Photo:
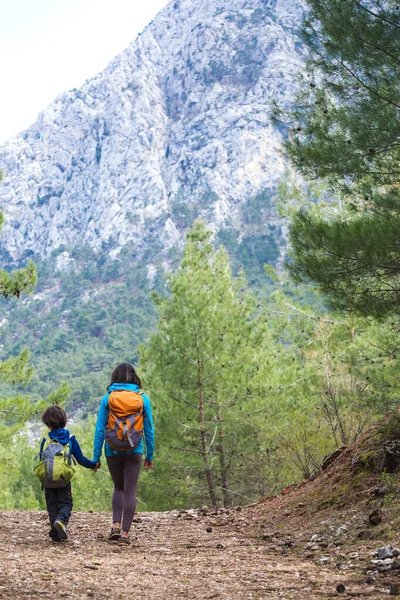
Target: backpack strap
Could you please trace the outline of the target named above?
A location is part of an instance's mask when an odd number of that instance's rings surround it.
[[[35,460],[39,458],[39,460],[42,460],[43,450],[44,446],[46,442],[46,438],[43,438],[41,442],[39,453],[35,456]]]
[[[123,435],[126,435],[127,438],[131,447],[132,448],[136,447],[135,446],[132,440],[131,434],[126,424],[126,418],[122,418],[123,428]],[[140,411],[132,415],[134,417],[134,421],[135,421],[137,416],[143,414],[143,410]]]
[[[67,461],[69,466],[70,464],[70,467],[72,462],[75,466],[77,463],[77,462],[75,458],[72,453],[72,439],[76,437],[75,436],[71,436],[68,442],[69,452],[64,454],[64,457]]]
[[[147,415],[144,409],[144,395],[145,395],[143,391],[138,392],[140,393],[140,394],[143,398],[143,407],[141,412],[142,412],[144,418],[148,420],[149,420]]]

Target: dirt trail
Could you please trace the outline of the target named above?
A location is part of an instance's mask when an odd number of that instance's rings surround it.
[[[108,513],[74,513],[71,520],[69,543],[63,545],[51,544],[46,537],[48,529],[46,512],[0,512],[0,599],[27,600],[40,598],[145,600],[182,598],[193,599],[239,600],[312,599],[358,596],[356,583],[352,585],[352,593],[337,594],[336,588],[344,576],[290,554],[280,556],[268,552],[266,546],[229,527],[212,527],[212,532],[206,532],[210,526],[206,519],[178,513],[139,513],[132,532],[132,545],[126,548],[106,542],[111,518]],[[363,596],[377,597],[364,591]]]

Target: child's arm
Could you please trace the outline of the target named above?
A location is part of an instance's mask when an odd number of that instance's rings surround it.
[[[75,437],[70,437],[71,447],[71,453],[75,458],[78,464],[86,468],[95,469],[97,465],[96,466],[96,462],[90,460],[84,456],[82,452],[79,444]]]

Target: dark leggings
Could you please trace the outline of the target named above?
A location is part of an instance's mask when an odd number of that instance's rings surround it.
[[[135,512],[136,506],[136,497],[137,485],[142,459],[142,453],[133,453],[131,454],[119,455],[106,458],[108,466],[114,485],[114,491],[112,499],[113,522],[122,522],[122,530],[128,532],[130,529]]]

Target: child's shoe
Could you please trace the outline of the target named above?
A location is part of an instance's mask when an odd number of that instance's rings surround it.
[[[108,541],[118,541],[120,537],[121,532],[121,528],[113,527],[112,526],[110,533],[108,537]]]
[[[61,521],[57,519],[54,523],[54,528],[57,532],[58,536],[58,541],[63,542],[64,542],[68,539],[68,535],[65,524]]]

